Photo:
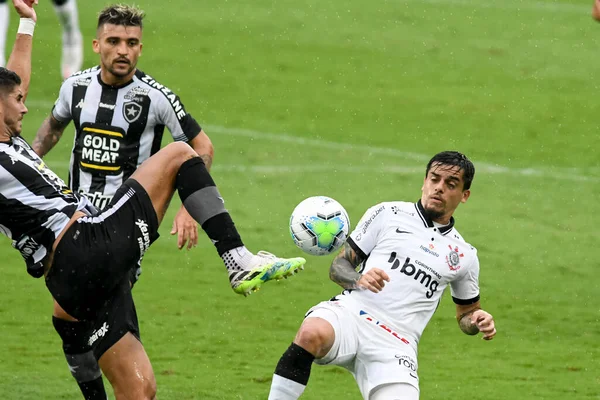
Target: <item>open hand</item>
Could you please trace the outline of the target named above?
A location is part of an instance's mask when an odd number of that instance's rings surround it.
[[[188,250],[197,245],[198,237],[198,230],[197,226],[198,224],[191,216],[183,206],[178,212],[174,220],[171,232],[171,235],[178,234],[177,246],[180,250],[187,244],[187,248]]]

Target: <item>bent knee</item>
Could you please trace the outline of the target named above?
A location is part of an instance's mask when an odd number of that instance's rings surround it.
[[[166,151],[164,152],[169,152],[170,156],[175,157],[186,157],[193,156],[197,155],[191,146],[184,142],[178,141],[170,143],[161,150]]]
[[[335,338],[335,332],[330,323],[323,319],[319,318],[307,318],[302,325],[297,334],[294,340],[294,342],[312,354],[317,358],[322,358],[327,354],[333,345]]]
[[[118,387],[113,386],[116,400],[153,400],[156,398],[157,390],[156,382],[153,376],[152,378],[138,380],[134,382],[128,382],[124,385],[118,385]]]

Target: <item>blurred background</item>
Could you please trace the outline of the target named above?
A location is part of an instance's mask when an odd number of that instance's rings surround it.
[[[353,227],[368,207],[383,201],[419,199],[426,162],[441,150],[458,150],[468,155],[477,167],[470,200],[456,211],[457,229],[479,251],[482,306],[496,317],[498,336],[491,342],[464,335],[457,327],[451,297],[446,294],[420,342],[419,370],[422,399],[600,399],[600,350],[598,241],[600,180],[598,71],[600,63],[600,25],[590,18],[592,1],[528,0],[430,0],[328,1],[300,0],[204,1],[163,0],[138,3],[147,13],[139,68],[175,92],[215,143],[215,157],[212,172],[246,245],[253,251],[263,249],[285,256],[301,255],[289,236],[288,219],[297,202],[314,195],[331,196],[347,208]],[[291,280],[269,284],[248,299],[232,293],[223,264],[203,232],[197,249],[178,252],[175,238],[168,235],[179,199],[174,199],[158,240],[144,258],[143,273],[134,290],[144,345],[154,365],[160,399],[267,399],[274,366],[295,335],[307,308],[340,292],[327,276],[332,256],[309,257],[305,271]],[[0,295],[0,397],[7,399],[80,399],[79,391],[68,370],[59,340],[51,324],[51,299],[42,281],[30,278],[19,254],[3,236],[0,240],[0,269],[4,282]],[[44,118],[48,116],[60,86],[61,27],[48,1],[41,1],[34,40],[33,73],[23,136],[31,141]],[[304,399],[361,399],[352,375],[340,368],[314,366]],[[85,41],[85,68],[100,63],[92,48],[97,14],[107,1],[79,0],[80,22]],[[70,126],[55,149],[44,159],[65,181],[74,129]],[[9,51],[19,21],[13,10],[8,41]]]

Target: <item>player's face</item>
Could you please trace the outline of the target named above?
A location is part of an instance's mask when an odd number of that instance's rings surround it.
[[[432,220],[441,223],[448,223],[453,213],[460,203],[465,203],[470,195],[470,190],[464,190],[463,170],[456,166],[434,163],[431,167],[423,182],[421,202],[423,207],[428,213]]]
[[[141,40],[142,36],[142,29],[138,26],[128,26],[109,24],[104,24],[98,28],[97,37],[93,42],[93,48],[96,53],[100,55],[102,70],[108,73],[108,76],[103,75],[102,78],[108,80],[107,84],[114,84],[129,80],[134,75],[138,58],[141,54],[142,46]]]
[[[9,136],[18,136],[22,130],[22,120],[24,116],[28,111],[28,110],[23,101],[23,95],[20,86],[16,85],[12,91],[0,95],[0,112],[5,128],[5,133]]]

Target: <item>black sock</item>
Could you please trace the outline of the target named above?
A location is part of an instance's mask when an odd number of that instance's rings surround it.
[[[228,251],[244,245],[230,216],[224,206],[224,202],[213,180],[200,157],[193,157],[182,164],[177,174],[176,181],[176,187],[182,202],[186,209],[195,220],[200,223],[203,229],[214,243],[220,256]]]
[[[93,353],[92,348],[87,341],[91,332],[90,325],[84,322],[68,321],[52,317],[54,327],[61,338],[63,342],[63,349],[68,364],[73,376],[77,382],[83,395],[85,400],[106,400],[107,396],[104,388],[101,371]]]
[[[106,392],[104,387],[102,375],[96,379],[91,381],[85,382],[77,382],[83,395],[85,400],[106,400],[107,398]]]
[[[309,379],[311,367],[315,357],[303,348],[293,342],[284,353],[278,363],[275,370],[275,374],[291,380],[300,384],[306,386]]]

